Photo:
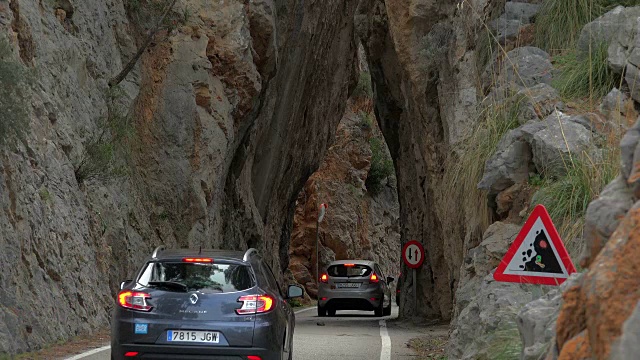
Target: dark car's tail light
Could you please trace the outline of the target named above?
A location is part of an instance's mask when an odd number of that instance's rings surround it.
[[[370,277],[370,283],[378,283],[379,281],[379,280],[378,276],[374,273],[372,273]]]
[[[135,292],[128,290],[123,290],[118,295],[118,302],[121,307],[134,310],[143,311],[151,311],[152,307],[147,303],[147,299],[151,297],[149,294],[142,292]]]
[[[138,354],[138,352],[127,352],[123,355],[126,357],[136,357]]]
[[[238,299],[238,301],[243,303],[241,308],[236,310],[236,313],[241,315],[248,314],[265,313],[273,309],[275,300],[272,296],[268,295],[250,295],[248,296],[243,296]]]
[[[322,274],[320,278],[320,281],[323,283],[327,283],[328,281],[328,275],[326,274]]]
[[[250,360],[261,360],[263,359],[259,356],[254,356],[251,355],[247,356],[247,359]]]
[[[209,258],[183,258],[183,262],[194,263],[212,263],[213,261],[213,259]]]

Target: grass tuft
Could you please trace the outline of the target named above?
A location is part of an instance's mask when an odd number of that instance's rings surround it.
[[[576,99],[588,97],[591,99],[598,99],[606,95],[615,85],[620,80],[608,66],[607,44],[602,44],[593,48],[590,55],[581,60],[577,55],[576,50],[570,51],[563,55],[556,56],[555,61],[557,66],[561,72],[560,76],[554,81],[554,87],[558,89],[562,97],[566,99]]]
[[[481,235],[492,222],[492,214],[487,204],[487,195],[486,191],[478,189],[477,185],[482,178],[486,161],[494,154],[499,142],[507,132],[519,126],[518,118],[521,112],[521,106],[523,98],[514,95],[510,101],[492,104],[483,111],[479,124],[473,133],[468,139],[464,148],[459,154],[451,154],[447,160],[440,193],[441,198],[439,202],[443,217],[455,220],[453,214],[445,215],[452,211],[458,211],[461,207],[467,214],[466,219],[476,219],[477,230]]]
[[[560,53],[568,49],[572,49],[576,42],[582,29],[585,25],[601,15],[606,11],[606,5],[611,2],[608,0],[546,0],[543,4],[539,13],[536,19],[536,28],[537,28],[535,41],[538,46],[553,54]]]
[[[371,74],[362,70],[359,75],[358,83],[356,87],[353,92],[352,97],[355,98],[365,98],[369,99],[372,98],[373,94],[371,79]]]
[[[618,147],[612,144],[603,154],[602,159],[593,159],[585,154],[580,160],[574,156],[573,160],[567,164],[567,174],[562,178],[555,180],[542,179],[539,191],[533,196],[531,209],[540,203],[546,207],[570,253],[576,256],[579,249],[579,243],[574,243],[574,239],[582,237],[582,231],[584,223],[584,218],[589,203],[596,198],[607,184],[614,180],[619,173],[620,152]]]

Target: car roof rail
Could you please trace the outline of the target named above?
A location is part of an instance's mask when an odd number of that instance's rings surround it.
[[[157,259],[158,254],[166,249],[167,248],[163,245],[157,247],[155,247],[157,248],[153,251],[152,256],[153,259]]]
[[[256,255],[258,254],[258,250],[254,248],[249,248],[245,253],[243,257],[243,261],[247,262],[250,260],[251,256],[255,254]]]

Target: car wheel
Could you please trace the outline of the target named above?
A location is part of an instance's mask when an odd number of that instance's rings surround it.
[[[334,309],[329,309],[328,311],[328,315],[332,317],[336,315],[336,310]]]
[[[384,308],[383,315],[386,316],[390,316],[392,311],[392,309],[391,302],[388,307]]]
[[[317,312],[319,317],[325,317],[327,314],[327,310],[326,308],[319,305],[317,307]]]
[[[379,305],[375,310],[375,315],[376,317],[380,317],[384,316],[384,314],[383,301],[381,300]]]

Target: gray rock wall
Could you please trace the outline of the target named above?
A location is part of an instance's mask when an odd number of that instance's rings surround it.
[[[118,282],[133,275],[142,260],[157,245],[244,249],[257,246],[280,272],[287,268],[293,203],[306,178],[317,168],[343,113],[349,89],[355,83],[354,66],[356,55],[352,18],[356,3],[339,1],[306,2],[259,0],[247,6],[241,1],[179,0],[172,19],[191,14],[170,32],[162,31],[121,86],[120,109],[130,113],[135,135],[126,147],[131,156],[115,160],[127,170],[127,175],[106,181],[96,179],[79,182],[73,173],[107,113],[107,83],[133,55],[145,29],[134,14],[126,12],[122,1],[53,1],[13,0],[0,2],[0,38],[7,39],[14,52],[13,60],[32,70],[34,80],[29,86],[29,129],[24,143],[0,150],[0,304],[0,354],[16,354],[107,326]]]

